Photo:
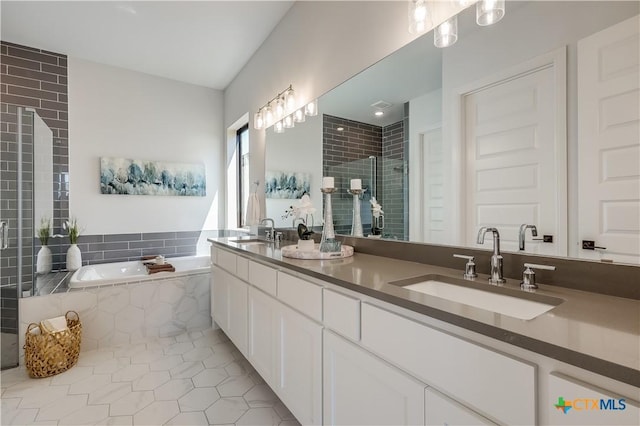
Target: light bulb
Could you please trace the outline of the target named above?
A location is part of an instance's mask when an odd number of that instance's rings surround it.
[[[254,118],[254,129],[259,130],[261,130],[264,126],[264,121],[262,109],[259,110],[259,111],[255,113]]]
[[[318,114],[317,105],[317,100],[314,100],[310,102],[305,106],[305,114],[308,116],[315,116]]]
[[[294,119],[295,122],[300,123],[305,122],[306,118],[305,114],[304,109],[300,108],[301,109],[296,110],[293,115]]]
[[[457,16],[455,16],[435,28],[434,34],[434,45],[439,48],[447,47],[453,45],[457,40]]]
[[[273,110],[270,103],[268,103],[263,113],[264,123],[264,127],[268,127],[272,125],[274,121],[274,117]]]
[[[480,0],[476,6],[476,21],[478,25],[483,26],[491,25],[502,19],[505,13],[505,0]]]
[[[284,128],[292,128],[295,126],[293,117],[292,115],[288,115],[283,120],[282,119]]]
[[[284,96],[285,108],[287,113],[290,113],[294,111],[296,107],[296,99],[294,90],[292,88],[288,90],[287,91]]]
[[[278,121],[274,124],[274,132],[277,133],[284,133],[284,128],[282,120]]]
[[[410,0],[409,5],[409,32],[414,34],[422,32],[426,30],[426,26],[428,13],[426,1],[424,0]]]
[[[280,119],[284,116],[285,112],[285,105],[284,100],[282,97],[278,97],[278,98],[275,102],[275,113],[276,119]]]

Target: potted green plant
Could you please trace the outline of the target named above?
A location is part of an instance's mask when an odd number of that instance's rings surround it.
[[[80,233],[80,229],[79,224],[76,218],[72,218],[63,224],[63,229],[66,231],[69,238],[70,245],[67,251],[66,260],[66,269],[69,271],[74,271],[78,269],[82,266],[82,254],[77,244]]]
[[[52,254],[51,250],[48,246],[48,241],[51,234],[51,219],[43,217],[40,221],[40,225],[37,229],[37,236],[40,241],[41,247],[37,254],[36,265],[36,274],[46,274],[52,271]]]

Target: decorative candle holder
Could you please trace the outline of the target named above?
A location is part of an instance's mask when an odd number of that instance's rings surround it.
[[[363,237],[363,230],[361,213],[360,196],[364,193],[365,189],[351,189],[346,191],[353,196],[353,211],[352,226],[351,235],[358,237]]]
[[[341,242],[336,240],[333,222],[331,194],[337,190],[334,188],[321,188],[321,191],[324,195],[324,220],[322,236],[319,248],[320,252],[332,253],[341,251]]]

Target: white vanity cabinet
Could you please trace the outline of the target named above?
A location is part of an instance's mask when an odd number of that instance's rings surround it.
[[[213,320],[221,327],[243,355],[247,355],[247,297],[248,285],[227,271],[235,272],[235,265],[236,255],[223,250],[217,249],[217,262],[223,261],[224,269],[217,263],[212,265],[211,295],[212,299],[211,304],[213,310],[212,315]]]
[[[324,423],[334,425],[424,425],[424,399],[425,385],[356,345],[325,329],[324,333],[323,354],[324,362],[323,377]]]
[[[431,388],[427,388],[425,392],[425,424],[429,426],[453,426],[458,425],[462,426],[471,425],[496,425],[496,424],[465,407],[435,390]]]
[[[256,370],[263,378],[266,382],[272,386],[277,383],[279,363],[278,361],[279,355],[279,338],[278,334],[279,330],[279,303],[274,299],[251,285],[248,291],[248,359]]]
[[[547,413],[546,423],[550,425],[636,425],[640,424],[640,410],[638,401],[635,401],[562,374],[554,372],[548,376],[548,400],[540,404]]]
[[[367,303],[362,303],[362,318],[361,341],[365,347],[419,379],[453,396],[462,403],[490,417],[507,424],[536,424],[536,366],[496,352]]]
[[[322,325],[283,303],[267,293],[276,293],[276,283],[267,277],[276,277],[275,270],[264,270],[265,266],[250,262],[250,284],[248,295],[249,338],[248,351],[248,359],[294,415],[303,424],[322,424]],[[312,305],[321,304],[320,288],[318,286],[318,301],[312,297],[304,300]],[[287,276],[282,281],[290,284],[298,278]],[[262,274],[253,275],[257,279],[254,284],[251,271],[262,271]],[[299,283],[301,288],[315,284]],[[284,290],[285,298],[290,298],[290,293]],[[278,280],[278,293],[281,286]],[[298,288],[292,291],[297,294]]]

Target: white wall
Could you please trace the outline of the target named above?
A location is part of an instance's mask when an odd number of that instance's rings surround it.
[[[408,32],[408,5],[406,1],[297,1],[269,37],[225,91],[225,129],[245,113],[250,111],[250,116],[277,93],[292,84],[302,104],[316,98],[416,38]],[[265,132],[250,128],[251,181],[258,180],[264,182]],[[441,23],[461,8],[456,2],[438,2],[432,10],[434,23]],[[260,194],[262,206],[264,212],[264,194]]]
[[[446,219],[441,204],[437,204],[438,201],[442,202],[442,180],[443,166],[441,150],[442,144],[441,132],[442,124],[442,90],[438,89],[410,100],[409,113],[409,150],[411,154],[408,159],[409,167],[409,217],[410,229],[409,240],[414,241],[427,241],[433,243],[446,243],[451,240],[449,235],[443,235],[444,226],[438,226]],[[429,164],[432,168],[427,170]]]
[[[70,214],[78,219],[86,234],[138,233],[142,232],[189,231],[220,228],[219,211],[223,198],[220,194],[224,128],[223,123],[223,94],[219,91],[74,58],[68,58],[70,210]],[[207,179],[207,197],[183,197],[104,195],[100,193],[99,159],[103,156],[189,163],[205,163]]]
[[[322,194],[320,190],[322,179],[322,115],[307,117],[305,122],[297,124],[293,129],[286,129],[285,133],[275,134],[271,128],[267,130],[268,148],[265,160],[265,171],[273,171],[303,172],[310,174],[310,200],[318,212],[314,215],[314,223],[321,224],[322,210]],[[288,207],[297,205],[300,200],[292,199],[266,199],[266,216],[274,219],[276,227],[292,227],[293,216],[286,219],[281,218]],[[258,191],[264,193],[264,178]]]

